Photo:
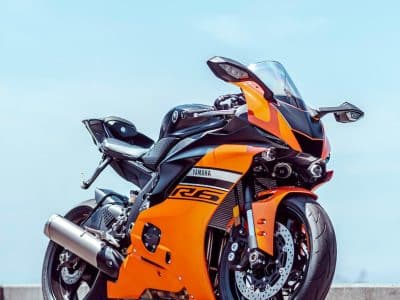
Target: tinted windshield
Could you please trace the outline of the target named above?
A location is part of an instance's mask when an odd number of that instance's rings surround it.
[[[252,72],[258,76],[261,81],[272,91],[276,100],[284,102],[299,108],[306,111],[306,107],[299,92],[291,79],[289,75],[284,68],[279,62],[273,61],[265,61],[249,65],[248,67]]]

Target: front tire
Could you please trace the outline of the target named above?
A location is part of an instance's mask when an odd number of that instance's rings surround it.
[[[235,272],[230,268],[227,257],[230,251],[226,246],[220,264],[219,277],[220,287],[219,291],[221,300],[235,299],[239,300],[252,299],[269,299],[280,300],[284,299],[297,300],[320,300],[325,299],[330,287],[334,274],[336,262],[336,240],[334,230],[331,222],[327,214],[321,206],[314,200],[309,197],[301,195],[291,195],[282,202],[278,209],[276,220],[277,224],[276,229],[281,227],[282,225],[289,230],[293,240],[294,245],[293,262],[290,273],[286,281],[279,291],[269,298],[262,298],[263,293],[247,293],[255,296],[246,298],[241,292],[243,289],[243,283],[238,287],[235,276]],[[278,235],[275,234],[275,256],[266,258],[273,262],[279,255],[278,250],[284,248],[279,248],[277,244]],[[266,289],[270,285],[266,285]]]
[[[50,241],[47,248],[44,259],[42,271],[42,289],[44,300],[76,300],[85,299],[91,290],[99,275],[98,270],[75,256],[72,256],[73,264],[67,265],[60,267],[61,255],[67,255],[71,257],[71,253],[55,243]],[[96,205],[95,200],[88,200],[71,209],[64,217],[76,224],[82,224],[92,212]]]

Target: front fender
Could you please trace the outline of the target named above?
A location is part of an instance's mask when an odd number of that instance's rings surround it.
[[[274,255],[274,234],[276,213],[279,205],[289,194],[301,194],[309,196],[316,200],[318,198],[317,195],[307,189],[295,187],[280,187],[272,190],[263,191],[257,194],[257,200],[251,204],[252,206],[255,230],[258,248],[262,250],[266,253],[272,256]]]

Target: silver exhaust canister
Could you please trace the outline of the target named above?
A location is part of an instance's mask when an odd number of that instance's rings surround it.
[[[107,245],[106,243],[77,225],[66,219],[58,215],[52,215],[45,224],[44,231],[45,235],[51,240],[57,244],[70,251],[85,261],[97,268],[102,272],[114,279],[118,279],[119,269],[124,258],[117,250]]]

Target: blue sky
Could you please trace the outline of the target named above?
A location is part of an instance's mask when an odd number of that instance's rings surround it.
[[[366,118],[356,124],[337,124],[328,116],[325,121],[332,148],[331,168],[335,170],[334,180],[319,190],[320,201],[330,215],[335,225],[338,243],[338,258],[336,282],[360,281],[398,283],[400,272],[398,259],[400,218],[398,193],[400,136],[399,103],[400,36],[399,5],[396,1],[240,1],[58,1],[0,0],[0,156],[2,160],[0,178],[2,215],[0,219],[1,232],[0,239],[0,283],[39,283],[41,266],[47,240],[42,233],[43,224],[52,212],[63,213],[78,202],[92,197],[93,189],[80,191],[81,172],[90,175],[100,156],[80,121],[85,118],[115,115],[130,119],[145,133],[153,137],[157,136],[162,116],[170,108],[178,104],[195,102],[209,104],[219,95],[237,91],[213,76],[204,62],[213,55],[222,55],[247,63],[268,59],[281,61],[290,73],[306,101],[316,106],[332,106],[348,100],[366,111]],[[108,187],[127,194],[131,186],[108,169],[93,186]]]

